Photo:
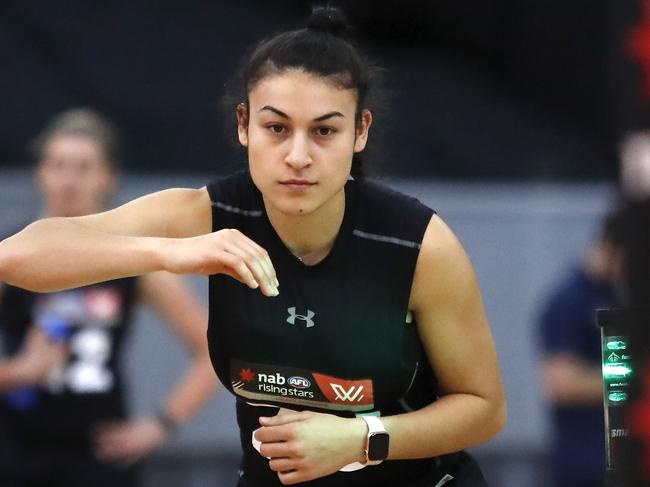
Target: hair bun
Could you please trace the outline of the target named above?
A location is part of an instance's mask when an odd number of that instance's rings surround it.
[[[337,8],[329,6],[318,6],[313,8],[308,24],[308,29],[329,33],[339,37],[345,37],[348,31],[348,25],[347,20],[343,12]]]

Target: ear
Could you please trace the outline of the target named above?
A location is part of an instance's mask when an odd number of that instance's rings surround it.
[[[354,148],[354,152],[357,153],[363,151],[366,146],[368,138],[369,133],[369,129],[372,123],[372,115],[370,111],[366,109],[363,109],[360,120],[356,129],[355,141]]]
[[[239,141],[242,146],[247,147],[248,145],[248,123],[249,125],[248,107],[243,103],[239,103],[236,108],[236,113],[238,129],[238,137]]]

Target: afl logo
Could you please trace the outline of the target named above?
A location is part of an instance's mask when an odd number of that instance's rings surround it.
[[[311,382],[307,379],[299,376],[293,376],[288,379],[288,384],[298,389],[305,389],[310,387],[311,386]]]

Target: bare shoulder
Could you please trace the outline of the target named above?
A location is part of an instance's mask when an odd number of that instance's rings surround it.
[[[199,189],[181,188],[176,188],[164,190],[143,196],[114,209],[98,214],[74,218],[73,221],[96,230],[135,236],[151,236],[176,238],[189,237],[209,233],[212,227],[211,206],[208,190],[204,187]]]
[[[440,217],[433,215],[426,229],[417,263],[411,296],[411,304],[413,309],[430,306],[434,303],[448,303],[463,299],[465,294],[472,291],[477,285],[472,265],[462,245],[454,233]]]

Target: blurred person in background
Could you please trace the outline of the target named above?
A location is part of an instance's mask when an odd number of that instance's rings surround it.
[[[604,219],[600,233],[588,250],[581,265],[572,269],[554,289],[545,302],[539,320],[539,336],[542,355],[540,367],[543,391],[550,404],[552,425],[551,464],[557,487],[600,487],[604,485],[605,457],[603,390],[601,363],[600,332],[596,322],[596,309],[616,307],[621,301],[622,271],[621,224],[619,212],[613,212]]]
[[[52,294],[41,294],[0,283],[0,329],[6,356],[0,364],[0,390],[6,390],[0,398],[0,416],[4,430],[0,439],[0,485],[7,487],[135,486],[137,482],[137,461],[165,443],[173,429],[189,420],[216,389],[217,379],[210,365],[206,342],[207,314],[180,277],[159,271],[136,278],[128,277]],[[36,140],[34,146],[38,160],[35,179],[43,198],[42,218],[75,217],[104,211],[118,181],[119,141],[115,128],[99,114],[87,109],[74,109],[58,115]],[[155,411],[145,417],[130,420],[127,415],[120,361],[125,341],[132,323],[135,306],[141,303],[151,306],[179,336],[192,353],[193,361],[186,373]]]
[[[641,201],[650,197],[650,130],[639,130],[626,134],[622,139],[620,149],[620,181],[621,197],[624,201]]]

